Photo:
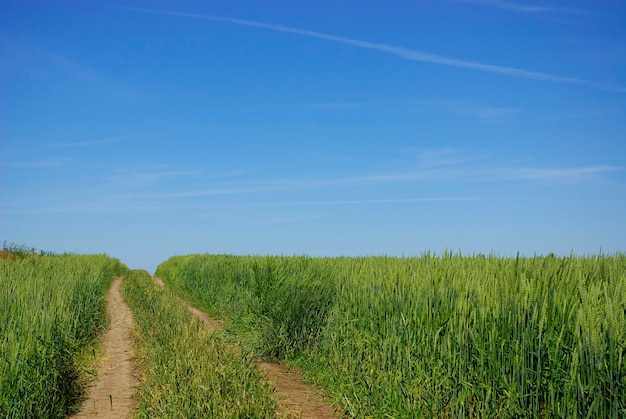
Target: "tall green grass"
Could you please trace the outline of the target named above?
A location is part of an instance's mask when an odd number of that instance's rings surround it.
[[[227,320],[226,327],[242,333],[249,348],[254,350],[256,355],[270,359],[283,359],[300,352],[311,345],[315,341],[334,299],[335,284],[329,280],[333,267],[307,257],[283,258],[269,257],[265,258],[225,256],[174,257],[158,267],[157,275],[166,280],[171,287],[180,292],[188,299],[214,316]]]
[[[251,365],[250,361],[227,350],[220,339],[207,329],[205,325],[190,315],[186,309],[169,290],[159,289],[153,282],[146,271],[132,271],[124,280],[124,296],[133,311],[136,324],[135,336],[137,361],[143,376],[139,391],[140,403],[137,418],[274,418],[277,404],[271,387],[262,381],[258,370]]]
[[[0,259],[0,417],[22,418],[44,418],[65,417],[82,395],[79,383],[80,371],[75,358],[86,345],[93,341],[97,333],[106,327],[105,295],[112,278],[124,271],[125,267],[117,260],[103,255],[83,256],[72,255],[54,256],[32,256],[16,260]]]
[[[611,256],[505,258],[493,256],[468,257],[447,253],[441,256],[425,255],[415,258],[370,257],[366,258],[328,258],[197,255],[172,258],[160,265],[156,273],[178,292],[218,317],[226,319],[227,327],[262,355],[295,360],[313,377],[353,416],[430,417],[626,417],[626,258],[622,253]]]

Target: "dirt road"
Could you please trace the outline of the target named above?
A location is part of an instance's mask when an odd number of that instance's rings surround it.
[[[299,374],[294,371],[290,371],[288,367],[279,363],[257,362],[257,366],[264,374],[267,380],[272,383],[279,400],[281,410],[279,413],[284,416],[299,418],[334,418],[341,417],[341,413],[324,400],[324,397],[320,390],[303,382]],[[222,328],[222,324],[211,318],[205,313],[194,307],[189,302],[180,299],[191,313],[205,324],[211,330],[218,330]],[[161,287],[165,286],[159,278],[153,278],[154,282]]]
[[[131,311],[123,299],[121,293],[122,278],[115,278],[107,295],[107,313],[110,328],[103,338],[103,345],[104,353],[102,362],[98,370],[97,378],[87,391],[88,397],[83,404],[80,411],[71,418],[112,418],[121,419],[130,417],[137,404],[134,398],[135,390],[138,383],[131,364],[132,350],[130,330],[133,324],[133,319]]]

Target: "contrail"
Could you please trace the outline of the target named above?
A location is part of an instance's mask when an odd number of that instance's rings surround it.
[[[378,51],[414,61],[463,68],[479,71],[494,73],[512,77],[557,83],[585,85],[600,89],[613,91],[626,94],[626,88],[622,86],[600,83],[582,79],[562,76],[510,67],[487,64],[447,57],[408,48],[338,36],[280,25],[212,15],[180,12],[165,10],[149,9],[119,6],[111,6],[116,8],[138,12],[209,20],[243,26],[252,27],[320,39],[360,48]]]
[[[535,5],[523,2],[503,0],[450,0],[452,1],[472,4],[500,9],[515,12],[529,14],[556,14],[579,15],[583,15],[586,13],[577,9],[558,7],[554,7],[553,2],[541,2],[541,5]]]

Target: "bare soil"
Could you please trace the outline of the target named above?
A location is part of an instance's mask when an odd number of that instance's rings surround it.
[[[342,417],[342,412],[326,402],[323,394],[319,389],[304,382],[299,372],[292,369],[281,363],[271,363],[257,360],[256,365],[263,373],[266,379],[272,384],[279,399],[280,415],[285,417],[302,418],[333,418]],[[193,315],[205,324],[210,331],[217,331],[223,329],[223,324],[211,318],[204,312],[194,307],[188,302],[181,299],[181,301]],[[165,286],[161,279],[153,277],[154,282],[163,289]],[[231,347],[233,351],[238,352],[239,348]]]
[[[87,391],[87,397],[80,410],[73,418],[130,418],[137,406],[137,402],[134,396],[136,387],[138,384],[131,361],[132,355],[132,344],[130,331],[133,324],[133,317],[129,308],[122,298],[121,291],[122,278],[115,278],[107,295],[107,314],[109,321],[109,329],[103,338],[104,355],[98,370],[97,377]]]

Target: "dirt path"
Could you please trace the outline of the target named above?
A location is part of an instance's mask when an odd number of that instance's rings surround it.
[[[342,414],[325,401],[322,392],[318,389],[303,382],[299,374],[281,363],[256,362],[258,367],[264,374],[268,381],[272,383],[280,402],[281,414],[289,417],[304,418],[340,418]],[[205,313],[194,307],[189,302],[180,299],[191,313],[205,324],[208,329],[215,331],[222,329],[223,325],[219,322],[211,318]],[[154,282],[164,289],[164,284],[159,278],[153,277]]]
[[[71,418],[88,418],[92,417],[121,419],[130,417],[136,406],[136,401],[133,396],[138,382],[133,373],[131,362],[132,352],[130,330],[133,323],[132,313],[122,298],[121,291],[122,278],[115,278],[107,295],[107,316],[109,320],[109,329],[103,338],[104,357],[98,371],[97,378],[87,391],[88,397],[83,404],[80,411]]]

